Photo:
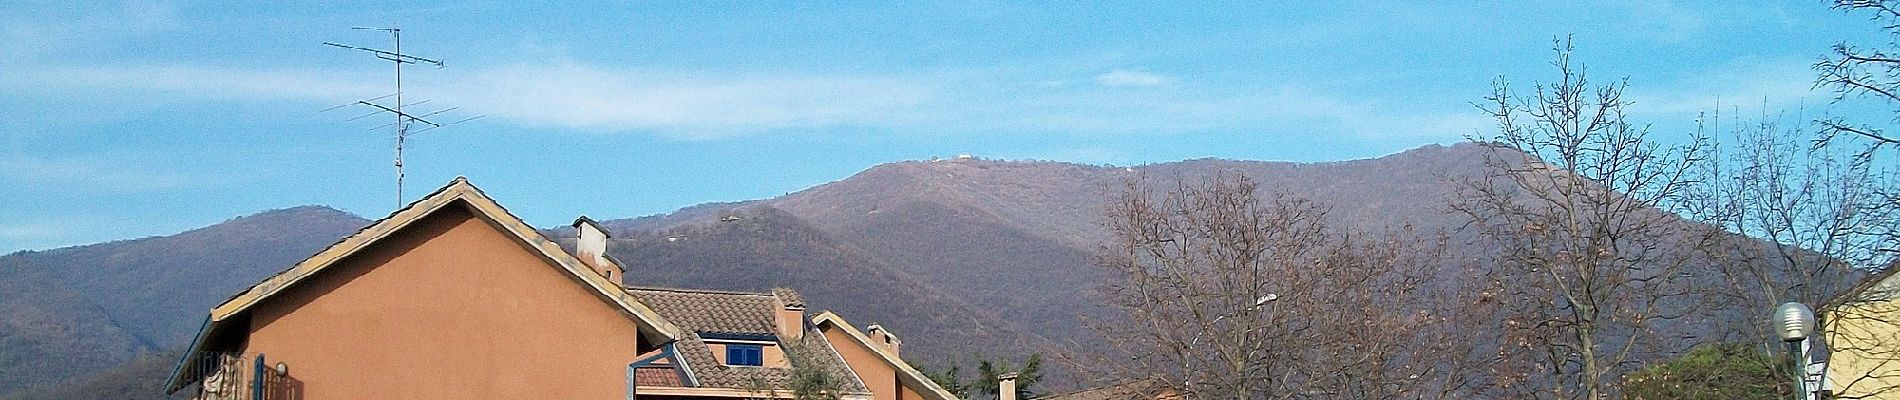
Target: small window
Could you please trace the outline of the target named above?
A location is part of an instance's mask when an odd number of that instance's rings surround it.
[[[736,366],[762,366],[762,345],[731,344],[726,344],[726,364]]]

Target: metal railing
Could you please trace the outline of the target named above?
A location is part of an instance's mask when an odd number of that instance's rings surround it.
[[[302,400],[302,383],[268,363],[264,354],[229,352],[206,352],[182,366],[186,375],[195,378],[196,387],[184,391],[193,395],[190,399],[203,400]]]

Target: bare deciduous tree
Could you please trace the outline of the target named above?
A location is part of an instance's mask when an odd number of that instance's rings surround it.
[[[1879,268],[1891,262],[1899,235],[1894,234],[1900,215],[1882,200],[1882,194],[1891,191],[1889,174],[1854,160],[1855,156],[1837,144],[1811,145],[1800,141],[1801,131],[1766,119],[1736,127],[1725,142],[1716,144],[1713,161],[1699,169],[1692,217],[1725,230],[1763,241],[1731,240],[1710,248],[1712,257],[1736,290],[1726,292],[1752,303],[1746,307],[1768,310],[1780,302],[1795,301],[1820,307],[1856,283],[1850,274],[1854,268]],[[1767,337],[1766,327],[1752,326],[1747,331]]]
[[[1475,139],[1489,147],[1486,176],[1466,182],[1453,208],[1469,218],[1468,228],[1491,253],[1493,267],[1503,292],[1505,338],[1500,368],[1517,373],[1501,377],[1500,386],[1509,386],[1521,398],[1600,399],[1612,397],[1616,383],[1644,357],[1688,348],[1681,338],[1663,334],[1658,323],[1683,317],[1697,306],[1683,277],[1694,271],[1694,252],[1711,234],[1683,231],[1680,219],[1668,210],[1691,182],[1689,174],[1701,160],[1702,142],[1698,136],[1681,145],[1667,146],[1648,140],[1648,127],[1629,124],[1624,114],[1626,81],[1594,86],[1581,67],[1570,64],[1571,44],[1564,39],[1555,46],[1558,81],[1537,85],[1532,95],[1520,97],[1501,78],[1482,106],[1499,122],[1497,134]]]
[[[1108,215],[1111,243],[1100,252],[1100,263],[1113,274],[1104,291],[1118,316],[1097,325],[1115,353],[1125,356],[1109,374],[1191,399],[1393,398],[1457,398],[1472,392],[1481,356],[1458,331],[1467,327],[1482,294],[1436,278],[1446,264],[1443,242],[1405,229],[1377,236],[1337,229],[1327,224],[1325,207],[1292,195],[1262,195],[1254,182],[1240,175],[1222,174],[1196,181],[1179,181],[1159,192],[1145,181],[1131,182],[1111,199]]]
[[[1724,240],[1711,247],[1709,256],[1728,282],[1728,290],[1717,291],[1723,304],[1740,315],[1728,331],[1744,335],[1738,341],[1771,341],[1775,336],[1756,318],[1746,318],[1788,300],[1810,305],[1821,315],[1821,337],[1838,353],[1856,353],[1864,360],[1891,365],[1887,370],[1900,369],[1900,353],[1892,353],[1900,343],[1889,335],[1900,328],[1892,319],[1896,314],[1879,292],[1849,293],[1863,271],[1885,267],[1894,260],[1894,250],[1900,239],[1894,230],[1900,223],[1900,214],[1884,194],[1893,192],[1891,174],[1862,161],[1861,154],[1840,142],[1809,143],[1797,138],[1805,136],[1799,128],[1787,128],[1764,116],[1759,122],[1735,124],[1727,142],[1717,145],[1714,161],[1700,170],[1693,217],[1706,223],[1757,240]],[[1891,372],[1867,370],[1832,378],[1837,392],[1865,394],[1900,393],[1900,389],[1874,376]],[[1837,329],[1847,326],[1885,325],[1884,329]],[[1780,345],[1769,345],[1767,351],[1783,351]]]
[[[1900,350],[1900,322],[1893,317],[1900,314],[1900,303],[1894,302],[1891,288],[1860,287],[1849,290],[1853,294],[1820,304],[1823,337],[1833,353],[1842,357],[1829,357],[1829,377],[1838,392],[1852,396],[1890,396],[1900,390]],[[1890,255],[1900,234],[1892,229],[1895,210],[1900,208],[1900,192],[1895,191],[1892,171],[1867,169],[1859,172],[1875,172],[1857,177],[1844,174],[1846,181],[1825,184],[1827,191],[1850,190],[1855,187],[1871,187],[1875,190],[1856,191],[1846,204],[1823,204],[1819,211],[1853,212],[1818,220],[1839,220],[1823,224],[1858,225],[1860,221],[1885,219],[1873,234],[1859,229],[1812,232],[1820,241],[1861,242],[1874,242],[1878,252],[1859,251],[1851,252],[1838,259],[1865,268],[1896,268]],[[1836,105],[1851,99],[1868,99],[1883,105],[1897,116],[1885,122],[1900,121],[1900,42],[1891,41],[1870,47],[1841,43],[1813,66],[1821,73],[1816,85],[1834,90]],[[1884,163],[1890,166],[1892,160],[1875,157],[1882,150],[1900,146],[1900,138],[1881,124],[1836,117],[1818,120],[1822,130],[1810,151],[1826,151],[1845,137],[1866,144],[1851,160],[1850,170]],[[1890,34],[1900,33],[1900,12],[1890,0],[1835,0],[1834,9],[1867,13]],[[1864,259],[1867,254],[1888,253],[1875,260]],[[1852,359],[1859,362],[1836,363],[1835,358]]]
[[[1881,47],[1858,47],[1845,43],[1836,44],[1830,53],[1813,66],[1821,74],[1815,86],[1830,88],[1836,93],[1836,103],[1853,98],[1869,98],[1900,110],[1900,48],[1892,41]],[[1816,143],[1820,145],[1830,144],[1844,138],[1855,138],[1869,142],[1861,157],[1867,157],[1879,149],[1900,145],[1900,138],[1877,124],[1851,121],[1839,117],[1820,119],[1823,129]],[[1889,0],[1834,0],[1834,8],[1849,11],[1867,12],[1872,14],[1871,19],[1882,24],[1882,28],[1891,33],[1900,33],[1900,11]]]

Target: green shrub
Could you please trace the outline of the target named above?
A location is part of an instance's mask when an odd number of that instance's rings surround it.
[[[1623,390],[1625,398],[1635,400],[1695,399],[1771,400],[1791,398],[1793,375],[1785,358],[1770,355],[1752,343],[1718,343],[1699,345],[1679,358],[1662,364],[1652,365],[1626,377]]]

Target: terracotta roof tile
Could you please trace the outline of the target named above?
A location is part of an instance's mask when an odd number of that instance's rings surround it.
[[[772,293],[751,293],[659,288],[627,288],[628,292],[666,319],[691,333],[673,344],[684,366],[690,370],[701,387],[763,390],[789,390],[793,369],[772,367],[726,366],[718,360],[700,335],[731,334],[777,337],[775,319],[780,299],[798,299],[797,294],[789,290],[776,290]],[[814,351],[813,356],[803,358],[819,364],[845,386],[846,392],[869,393],[868,389],[844,364],[841,358],[818,331],[808,331],[797,347]],[[645,372],[636,370],[636,381],[643,385],[639,374]],[[781,346],[791,345],[781,340]]]
[[[773,296],[767,294],[702,291],[650,288],[629,288],[629,292],[667,319],[685,330],[701,333],[775,334],[775,305]]]
[[[636,385],[641,386],[674,387],[679,387],[683,386],[678,373],[670,366],[658,366],[656,367],[643,367],[635,369],[635,377]]]
[[[774,288],[771,293],[775,296],[787,307],[805,308],[806,305],[804,299],[794,290],[787,288]]]

